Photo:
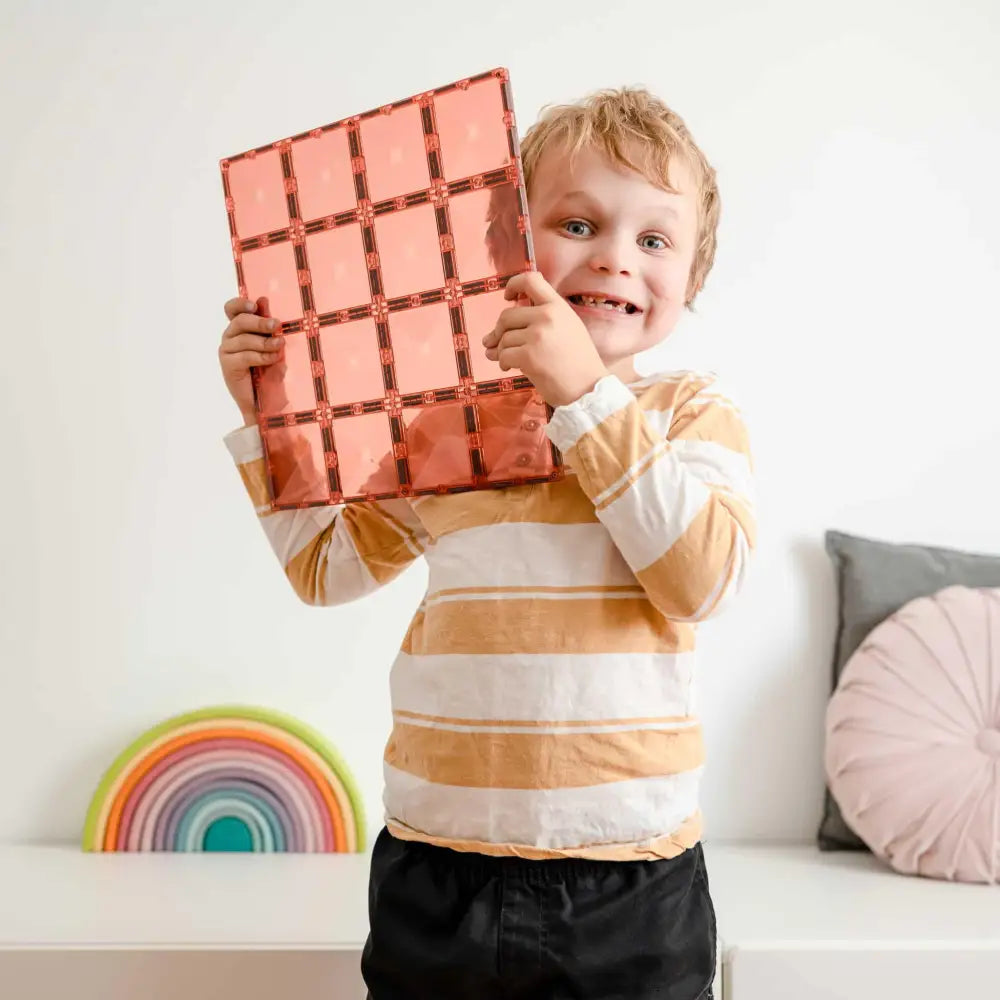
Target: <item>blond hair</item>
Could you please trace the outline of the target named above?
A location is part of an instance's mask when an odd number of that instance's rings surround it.
[[[696,247],[684,303],[690,309],[712,266],[715,254],[720,203],[715,171],[693,139],[683,119],[661,100],[642,87],[599,90],[574,103],[546,107],[537,122],[528,129],[521,142],[521,155],[526,185],[530,191],[533,176],[543,152],[555,144],[562,146],[572,159],[580,149],[591,148],[603,152],[611,162],[636,171],[656,187],[676,193],[669,181],[670,162],[678,156],[689,166],[697,185],[698,223]]]

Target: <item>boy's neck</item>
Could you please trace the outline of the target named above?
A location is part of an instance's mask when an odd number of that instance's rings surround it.
[[[617,377],[626,384],[637,381],[639,377],[634,366],[634,356],[627,356],[609,367],[609,372]]]

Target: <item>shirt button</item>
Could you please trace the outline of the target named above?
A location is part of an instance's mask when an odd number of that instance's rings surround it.
[[[517,465],[523,467],[527,465],[531,462],[531,456],[527,454],[522,454],[517,457],[516,461]]]
[[[523,428],[528,431],[533,431],[537,430],[539,426],[539,422],[534,419],[529,419],[523,424]]]

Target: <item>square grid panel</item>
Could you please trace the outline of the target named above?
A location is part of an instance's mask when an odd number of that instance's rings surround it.
[[[279,319],[286,347],[283,360],[253,372],[255,402],[267,459],[273,510],[555,481],[562,476],[561,458],[544,433],[550,410],[523,375],[512,377],[486,358],[481,341],[506,306],[502,291],[511,276],[533,268],[534,261],[509,76],[500,68],[220,161],[240,295],[266,301],[267,313]]]

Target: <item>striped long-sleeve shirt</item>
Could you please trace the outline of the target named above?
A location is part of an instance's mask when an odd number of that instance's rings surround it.
[[[750,451],[743,421],[712,375],[681,371],[626,384],[610,375],[579,401],[556,410],[546,432],[565,457],[568,475],[556,483],[330,507],[270,512],[263,452],[257,427],[242,428],[226,438],[271,545],[298,596],[308,604],[333,605],[357,599],[392,579],[419,556],[428,561],[429,582],[390,674],[393,727],[384,752],[385,822],[392,834],[462,850],[536,858],[566,856],[618,860],[670,857],[697,843],[702,833],[698,791],[704,750],[696,703],[696,625],[724,607],[741,586],[755,538]]]

